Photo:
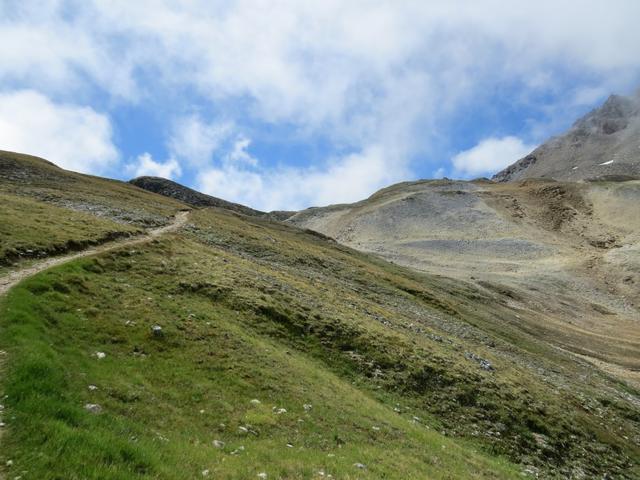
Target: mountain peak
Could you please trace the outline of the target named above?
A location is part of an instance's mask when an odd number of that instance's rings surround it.
[[[548,140],[528,155],[494,175],[493,179],[501,182],[540,177],[571,181],[594,179],[613,176],[640,177],[640,151],[637,146],[640,135],[640,88],[635,94],[628,96],[613,94],[599,107],[594,109],[576,121],[566,133]]]

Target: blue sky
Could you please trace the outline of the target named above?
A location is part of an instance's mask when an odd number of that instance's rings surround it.
[[[430,1],[298,0],[180,1],[0,1],[0,148],[40,155],[72,170],[124,179],[144,174],[166,176],[204,192],[261,209],[294,209],[362,199],[382,187],[398,181],[446,176],[456,178],[488,176],[524,155],[549,136],[563,131],[579,116],[601,103],[611,93],[629,93],[640,86],[639,28],[640,3],[634,0],[505,2],[494,0]]]

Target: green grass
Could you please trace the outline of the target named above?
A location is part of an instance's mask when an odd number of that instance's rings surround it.
[[[272,478],[319,478],[320,469],[336,478],[522,478],[519,464],[537,466],[545,477],[567,478],[581,471],[589,478],[615,473],[616,478],[637,478],[638,447],[640,419],[627,399],[633,391],[536,343],[510,324],[511,312],[469,287],[446,279],[413,273],[293,228],[213,210],[194,211],[184,231],[146,244],[67,264],[31,278],[14,288],[0,304],[0,348],[9,352],[4,382],[7,427],[0,457],[0,465],[13,459],[9,474],[32,478],[197,478],[207,469],[211,478],[252,478],[264,471]],[[96,415],[83,410],[86,403],[99,403],[103,412]],[[470,353],[490,361],[495,370],[485,371]],[[164,328],[161,339],[151,335],[152,324]],[[211,446],[216,439],[225,442],[223,450]],[[96,350],[108,354],[102,361],[93,356]],[[240,433],[239,426],[256,433]]]

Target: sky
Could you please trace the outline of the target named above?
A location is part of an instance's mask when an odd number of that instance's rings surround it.
[[[206,193],[263,210],[294,209],[360,200],[392,183],[423,178],[472,178],[489,176],[530,152],[545,139],[568,128],[577,118],[600,104],[611,93],[629,94],[640,86],[640,3],[636,0],[539,0],[533,1],[461,0],[457,1],[413,0],[139,0],[21,1],[0,0],[0,148],[41,156],[67,169],[126,180],[141,175],[164,176]]]

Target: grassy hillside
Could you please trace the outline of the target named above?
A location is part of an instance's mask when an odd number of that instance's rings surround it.
[[[0,465],[11,459],[8,475],[32,478],[256,478],[260,472],[274,478],[350,478],[521,478],[524,471],[546,478],[636,477],[640,428],[635,391],[514,329],[513,312],[468,284],[415,273],[340,246],[321,237],[291,227],[214,210],[195,211],[182,231],[132,249],[123,248],[93,259],[78,260],[25,281],[2,299],[0,348],[8,353],[4,382],[6,430]],[[153,325],[161,326],[161,334],[153,334]]]

